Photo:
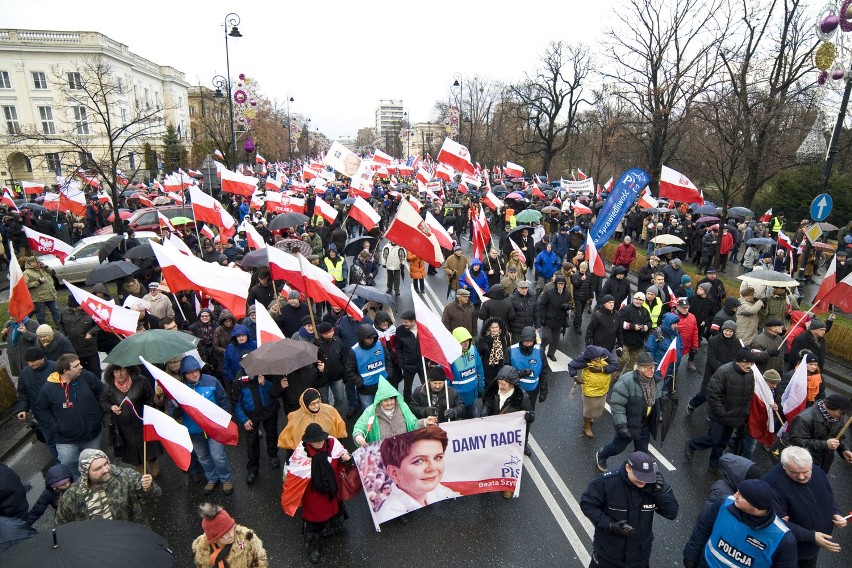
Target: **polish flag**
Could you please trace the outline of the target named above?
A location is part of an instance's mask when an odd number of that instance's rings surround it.
[[[442,249],[452,250],[453,246],[453,239],[446,230],[431,213],[427,211],[425,218],[425,222],[432,232],[432,233],[436,238]]]
[[[418,256],[436,268],[441,266],[444,260],[438,240],[421,217],[407,200],[402,200],[399,206],[396,215],[385,233],[386,238]]]
[[[42,255],[51,255],[55,257],[64,265],[66,258],[72,254],[73,248],[63,241],[55,237],[44,234],[24,226],[23,229],[28,241],[28,245],[34,253]]]
[[[173,233],[175,232],[175,228],[172,224],[170,220],[159,211],[157,211],[158,224],[161,229],[165,229]]]
[[[786,235],[783,231],[779,231],[777,237],[778,245],[792,253],[794,250],[790,237]]]
[[[604,188],[608,193],[611,192],[614,184],[614,180],[612,176],[611,176],[608,181],[604,184]],[[650,191],[649,194],[650,196]]]
[[[244,196],[251,196],[257,188],[258,179],[252,176],[247,176],[224,168],[221,172],[221,191]]]
[[[325,302],[345,310],[348,315],[357,321],[362,319],[363,315],[356,305],[350,301],[349,297],[328,278],[329,274],[319,267],[312,264],[301,253],[297,257],[305,289],[305,295],[317,303]]]
[[[9,266],[9,272],[10,294],[8,308],[9,314],[15,321],[20,322],[34,311],[34,305],[20,266],[14,251],[14,247],[10,247],[9,252],[10,257]]]
[[[280,175],[274,178],[268,175],[265,180],[264,187],[267,190],[275,191],[280,192],[282,188],[282,177]]]
[[[469,268],[465,270],[464,275],[465,281],[470,287],[477,295],[482,303],[485,299],[485,294],[483,290],[477,284],[470,273]]]
[[[252,224],[244,220],[239,227],[239,231],[245,231],[248,247],[255,250],[266,248],[267,246],[262,237]]]
[[[466,147],[454,141],[447,137],[444,142],[437,158],[438,162],[451,166],[457,171],[474,174],[474,167],[470,160],[470,152]]]
[[[533,197],[537,197],[543,200],[547,198],[546,197],[537,184],[534,184],[533,187],[532,191],[532,195]]]
[[[422,299],[412,290],[412,297],[417,325],[421,355],[443,367],[447,376],[451,376],[451,366],[462,354],[461,346],[452,334],[443,324],[440,317],[432,311]]]
[[[523,251],[517,242],[512,238],[508,238],[509,243],[512,245],[513,251],[518,252],[519,256],[519,260],[525,264],[525,255]]]
[[[42,203],[45,208],[51,211],[60,211],[59,200],[59,194],[51,192],[46,192]]]
[[[171,246],[178,250],[178,251],[186,256],[193,256],[192,252],[183,240],[175,233],[171,233],[168,239],[164,240],[163,244],[166,246]]]
[[[77,176],[83,181],[83,185],[92,187],[97,190],[101,190],[101,185],[99,181],[95,178],[88,176],[84,170],[78,168],[77,172]]]
[[[274,280],[282,280],[286,282],[303,295],[305,294],[305,286],[303,280],[300,266],[297,258],[293,255],[275,247],[266,247],[266,252],[271,275]],[[334,278],[329,274],[325,272],[327,280],[331,282]]]
[[[283,212],[287,212],[304,214],[306,206],[304,198],[281,194],[282,196],[280,201],[275,208],[275,212],[279,213]]]
[[[329,225],[333,224],[339,214],[338,210],[330,205],[324,199],[317,198],[315,201],[314,214],[322,217]]]
[[[214,157],[218,159],[219,160],[223,161],[225,160],[225,156],[223,154],[219,149],[215,149],[214,152]]]
[[[677,362],[677,337],[675,337],[667,349],[657,368],[663,378],[666,377],[670,366]]]
[[[371,161],[387,165],[391,165],[393,160],[391,156],[378,149],[376,149]]]
[[[34,182],[26,181],[22,181],[21,185],[25,194],[30,195],[37,195],[43,193],[45,190],[45,185]]]
[[[200,235],[201,235],[208,238],[212,240],[217,236],[213,233],[212,229],[205,224],[206,225],[203,225],[199,231]]]
[[[774,438],[775,424],[774,413],[771,407],[774,403],[773,391],[768,385],[756,365],[751,368],[754,373],[754,391],[750,403],[750,411],[747,425],[749,433],[753,438],[767,447],[772,445]]]
[[[378,225],[381,219],[379,214],[361,197],[357,196],[349,211],[349,215],[369,231]]]
[[[104,300],[63,280],[63,284],[67,287],[85,313],[104,331],[108,333],[115,333],[121,336],[126,337],[136,333],[139,315],[137,311],[117,305],[111,301]]]
[[[349,196],[356,198],[368,199],[372,197],[372,191],[353,185],[349,189]]]
[[[411,195],[408,195],[408,200],[418,213],[420,212],[423,207],[423,205],[418,199]]]
[[[189,190],[193,213],[196,222],[201,221],[212,224],[220,228],[220,232],[227,237],[229,237],[235,234],[236,224],[234,218],[225,209],[220,202],[215,199],[198,188],[193,185]]]
[[[147,361],[140,355],[140,360],[148,370],[150,374],[172,400],[179,405],[184,412],[191,417],[208,436],[223,444],[235,446],[238,442],[239,434],[237,424],[233,422],[231,414],[183,383]]]
[[[285,338],[279,327],[275,322],[268,310],[259,302],[255,300],[256,317],[257,345],[259,347],[264,344],[278,341]]]
[[[585,256],[591,269],[593,274],[602,277],[606,275],[605,269],[602,257],[600,256],[592,238],[588,233],[586,241],[586,249]]]
[[[587,179],[588,177],[578,166],[576,176],[578,181],[581,181]]]
[[[638,202],[640,209],[658,208],[659,204],[659,201],[653,197],[648,187],[646,187],[640,195]]]
[[[263,156],[258,153],[257,153],[255,157],[255,160],[256,164],[261,164],[266,165],[267,161],[266,160]]]
[[[297,511],[301,507],[304,494],[310,481],[312,468],[312,460],[306,453],[303,444],[299,444],[288,463],[283,484],[280,503],[283,511],[289,516],[294,517]],[[345,450],[343,446],[337,439],[332,437],[329,459],[339,459],[343,454]]]
[[[659,197],[673,199],[678,202],[695,203],[705,203],[698,188],[684,175],[664,165],[662,167],[659,185]]]
[[[807,384],[808,386],[806,357],[804,355],[796,368],[781,398],[781,407],[786,421],[779,432],[779,436],[785,432],[790,424],[796,416],[806,408],[807,400]]]
[[[416,181],[421,184],[425,187],[431,179],[431,175],[423,168],[418,168],[416,176]]]
[[[139,192],[134,192],[130,197],[131,199],[135,199],[139,201],[143,205],[147,207],[153,207],[154,205],[150,198],[146,194]]]
[[[669,297],[668,305],[671,310],[674,310],[676,307],[678,299],[674,292],[673,291],[670,286],[667,286]]]
[[[467,185],[479,188],[481,184],[479,177],[465,173],[461,174],[461,181]]]
[[[204,261],[198,258],[185,256],[174,249],[150,242],[165,279],[172,292],[187,290],[202,291],[230,310],[239,320],[245,316],[247,295],[251,282],[251,276],[244,272]]]
[[[589,215],[593,214],[592,209],[583,204],[578,201],[572,202],[573,211],[575,215]]]
[[[453,178],[455,173],[452,167],[446,165],[440,162],[437,167],[435,175],[438,179],[442,179],[448,182],[451,182]]]
[[[183,185],[175,174],[170,174],[164,176],[162,184],[162,191],[180,191],[183,189]]]
[[[86,201],[84,192],[75,184],[68,184],[59,188],[59,206],[61,211],[69,211],[73,214],[80,217],[85,216],[86,208]],[[97,189],[101,189],[98,185]]]
[[[772,216],[772,208],[771,208],[765,212],[759,219],[760,222],[764,222],[765,223],[770,221]]]
[[[467,185],[464,181],[460,181],[457,187],[457,189],[460,193],[464,194],[468,194],[469,189]]]
[[[8,187],[3,187],[2,197],[0,197],[0,204],[4,205],[13,211],[20,212],[17,206],[14,202],[11,192]]]
[[[507,161],[503,171],[505,175],[513,178],[522,176],[524,174],[525,168],[513,162]]]
[[[167,192],[164,186],[158,181],[153,179],[152,184],[152,189],[154,189],[161,193]],[[176,190],[178,186],[175,186]]]
[[[838,307],[844,312],[848,312],[852,311],[852,272],[844,278],[830,291],[822,298],[822,302],[828,305],[833,305]]]
[[[143,441],[149,441],[160,442],[163,448],[169,455],[177,466],[184,471],[188,471],[191,461],[191,455],[193,448],[191,439],[187,428],[166,414],[148,405],[144,405],[142,414],[143,428]]]
[[[109,204],[112,206],[113,204],[112,199],[110,195],[106,193],[98,193],[97,195],[97,199],[99,203]]]
[[[820,314],[827,313],[829,308],[829,304],[823,301],[824,297],[836,286],[836,255],[832,257],[830,265],[825,274],[818,290],[814,298],[813,298],[811,311],[816,314]]]
[[[497,211],[504,206],[504,203],[489,189],[484,197],[483,196],[482,202],[490,208],[495,211]]]
[[[182,194],[183,193],[172,192],[168,192],[166,195],[173,201],[176,203],[183,204],[184,202],[184,198]]]

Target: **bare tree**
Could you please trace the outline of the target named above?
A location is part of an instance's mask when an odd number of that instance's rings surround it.
[[[596,104],[594,108],[579,114],[578,121],[578,133],[573,156],[574,163],[580,163],[589,168],[589,172],[596,180],[602,180],[610,175],[614,176],[636,163],[636,151],[630,133],[623,125],[629,120],[625,103],[620,97],[612,96],[612,86],[605,85],[600,89],[595,91],[594,96]]]
[[[656,188],[663,163],[674,155],[686,131],[682,127],[695,99],[715,80],[719,63],[718,48],[726,37],[729,25],[720,10],[726,0],[627,0],[625,6],[614,12],[620,23],[608,31],[609,43],[607,51],[610,63],[604,74],[607,79],[622,86],[612,93],[624,102],[630,113],[627,126],[637,144],[644,150],[646,164]]]
[[[20,134],[10,136],[12,142],[28,146],[30,155],[41,154],[40,144],[49,144],[67,148],[61,152],[62,164],[74,175],[79,168],[104,179],[111,192],[113,204],[118,204],[119,190],[125,186],[116,172],[122,169],[127,182],[131,183],[139,172],[142,160],[137,160],[135,166],[131,168],[131,153],[137,153],[141,156],[143,144],[147,141],[161,139],[165,127],[164,108],[145,100],[135,100],[126,93],[117,73],[111,64],[101,57],[95,56],[80,61],[70,68],[55,67],[52,72],[59,90],[59,104],[56,108],[61,118],[52,129],[34,125],[23,125]],[[124,227],[119,215],[115,215],[114,228],[117,233],[123,232]]]
[[[541,160],[541,172],[547,172],[555,156],[568,146],[571,136],[576,133],[578,114],[582,103],[592,104],[584,96],[584,82],[591,70],[591,59],[587,47],[580,45],[570,45],[560,42],[550,42],[540,60],[542,67],[519,84],[510,87],[512,95],[519,103],[517,117],[526,123],[522,140],[512,149],[522,156],[535,156]]]

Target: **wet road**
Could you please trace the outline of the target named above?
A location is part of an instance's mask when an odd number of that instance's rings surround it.
[[[381,533],[375,532],[364,497],[359,496],[346,506],[350,516],[345,534],[324,540],[322,565],[342,567],[441,566],[468,567],[488,565],[504,567],[563,566],[570,568],[588,566],[593,529],[577,505],[588,482],[598,473],[594,465],[594,451],[610,440],[613,430],[608,412],[596,422],[594,441],[581,436],[581,398],[569,399],[571,382],[565,369],[569,358],[581,351],[581,337],[569,332],[561,341],[557,364],[550,362],[553,373],[548,401],[538,405],[531,435],[532,458],[526,458],[519,499],[505,500],[498,494],[479,495],[437,504],[408,515],[408,525],[395,520],[384,525]],[[664,444],[651,444],[667,480],[672,484],[681,507],[675,522],[657,516],[654,522],[656,538],[651,561],[652,567],[681,566],[682,549],[714,477],[707,471],[707,452],[698,454],[690,465],[683,462],[683,446],[687,438],[704,432],[706,404],[691,417],[685,416],[685,400],[697,390],[702,376],[684,370],[679,385],[682,403],[675,427]],[[259,481],[250,488],[245,483],[245,448],[239,447],[228,450],[235,474],[236,492],[228,498],[217,491],[209,499],[224,505],[240,524],[253,528],[264,542],[272,566],[308,566],[301,543],[299,522],[284,515],[280,509],[281,473],[270,469],[266,457],[262,457]],[[201,533],[196,507],[205,500],[199,485],[188,486],[184,475],[165,458],[158,483],[165,489],[163,497],[148,508],[152,528],[170,540],[180,567],[191,567],[190,542]],[[45,448],[31,441],[20,449],[6,462],[34,487],[28,497],[34,503],[42,486],[40,469],[49,458]],[[852,509],[852,465],[835,461],[830,477],[837,499],[843,509]],[[835,539],[844,547],[840,554],[821,553],[819,567],[848,567],[852,556],[852,527],[835,531]],[[428,278],[426,300],[436,311],[443,307],[446,287],[443,272]],[[405,279],[396,314],[411,308],[410,280]],[[760,466],[769,467],[769,457],[759,449],[754,456]],[[51,511],[36,525],[39,530],[47,529],[52,521]],[[616,467],[627,454],[609,460],[610,468]],[[703,366],[705,348],[700,349],[698,368]],[[382,270],[376,287],[385,284]]]

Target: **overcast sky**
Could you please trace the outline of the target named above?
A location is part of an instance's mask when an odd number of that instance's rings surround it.
[[[522,78],[524,70],[532,70],[549,40],[581,41],[595,48],[602,40],[614,0],[526,0],[522,1],[436,0],[425,2],[377,0],[357,2],[335,0],[239,3],[220,0],[149,0],[135,3],[95,0],[73,3],[66,0],[30,0],[15,3],[7,0],[3,9],[2,27],[24,29],[97,31],[129,46],[130,50],[158,64],[172,66],[185,73],[189,83],[211,87],[212,76],[225,73],[224,18],[232,10],[242,18],[239,28],[244,37],[230,41],[231,73],[235,81],[240,72],[259,81],[263,95],[283,102],[288,95],[294,97],[290,113],[300,113],[311,119],[311,126],[332,138],[355,135],[359,127],[374,126],[374,114],[380,99],[402,99],[412,123],[431,120],[434,101],[447,97],[455,72],[465,76],[478,75],[508,82]]]

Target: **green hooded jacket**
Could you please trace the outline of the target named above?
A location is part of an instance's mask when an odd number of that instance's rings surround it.
[[[398,408],[402,411],[408,432],[423,426],[424,420],[418,421],[404,401],[402,395],[381,375],[378,382],[377,390],[373,404],[364,411],[357,421],[353,429],[353,440],[360,433],[368,443],[378,441],[382,439],[380,431],[379,422],[375,418],[377,406],[384,400],[392,397],[396,398]]]

